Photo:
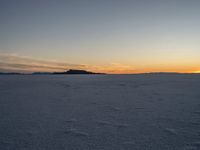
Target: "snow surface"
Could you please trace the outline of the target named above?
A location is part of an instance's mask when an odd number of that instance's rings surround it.
[[[0,150],[200,150],[200,75],[177,75],[148,74],[144,75],[34,75],[10,75],[0,76]]]

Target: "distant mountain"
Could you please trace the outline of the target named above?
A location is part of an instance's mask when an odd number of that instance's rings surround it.
[[[5,72],[0,72],[0,75],[58,75],[73,74],[105,74],[103,73],[96,73],[84,70],[80,70],[70,69],[70,70],[63,72],[41,72],[27,73],[21,73],[9,72],[11,73],[7,72],[9,73]]]
[[[0,75],[68,75],[72,74],[71,75],[75,74],[79,75],[78,74],[82,75],[87,74],[85,75],[90,74],[102,74],[102,75],[106,73],[97,73],[84,70],[82,70],[70,69],[70,70],[63,72],[39,72],[29,73],[25,73],[9,72],[0,72]],[[146,73],[132,74],[135,75],[143,75],[141,74],[148,75],[183,75],[187,74],[185,75],[190,74],[199,75],[199,73],[185,73],[169,72],[148,72],[150,73]]]
[[[52,74],[104,74],[102,73],[96,73],[88,71],[82,70],[78,70],[70,69],[70,70],[63,72],[55,72]]]
[[[0,72],[0,75],[21,75],[21,73],[17,73],[11,72],[10,73],[4,72]]]
[[[34,75],[50,75],[54,73],[49,72],[35,72],[31,74]]]

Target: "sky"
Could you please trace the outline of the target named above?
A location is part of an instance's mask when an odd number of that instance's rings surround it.
[[[83,69],[97,72],[114,73],[118,74],[125,73],[160,72],[200,72],[200,0],[0,0],[0,72],[42,72],[63,71],[69,69]]]

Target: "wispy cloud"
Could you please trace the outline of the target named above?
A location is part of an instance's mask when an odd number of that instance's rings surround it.
[[[101,65],[92,65],[86,64],[85,63],[84,68],[92,70],[96,72],[102,72],[114,74],[126,73],[127,74],[135,72],[136,70],[134,66],[120,63],[118,63],[114,62],[116,63],[112,63]]]
[[[70,68],[78,68],[76,69],[84,68],[84,65],[74,64],[67,63],[54,60],[49,60],[39,59],[31,57],[18,55],[14,54],[0,54],[0,71],[10,71],[27,72],[44,71],[48,72],[57,71],[63,71]]]
[[[25,56],[23,56],[15,54],[7,54],[3,53],[5,54],[0,54],[0,73],[1,71],[12,72],[24,72],[28,73],[33,72],[49,72],[64,71],[70,69],[83,69],[96,72],[113,73],[113,74],[124,73],[133,73],[135,70],[134,66],[118,63],[100,64],[102,65],[94,64],[72,64],[70,63],[53,60],[49,60],[41,59]]]

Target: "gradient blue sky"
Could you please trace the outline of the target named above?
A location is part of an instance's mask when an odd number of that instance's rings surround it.
[[[133,73],[138,72],[161,71],[194,72],[200,71],[200,0],[53,0],[0,0],[0,70],[5,71],[50,71],[54,70],[58,71],[70,68],[78,68],[104,72],[117,73]]]

